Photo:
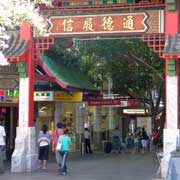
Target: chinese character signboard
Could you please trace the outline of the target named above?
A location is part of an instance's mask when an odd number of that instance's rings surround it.
[[[52,35],[93,35],[100,34],[98,35],[105,34],[122,34],[141,33],[159,33],[164,30],[160,27],[160,23],[163,19],[163,15],[162,10],[154,10],[150,11],[134,13],[114,14],[87,15],[69,16],[53,16],[49,17],[48,21],[50,26],[49,27],[49,34]]]
[[[53,101],[53,92],[51,91],[38,91],[34,92],[34,101]]]
[[[120,100],[122,99],[104,99],[100,100],[89,100],[88,103],[89,106],[112,106],[117,105],[119,107],[127,107],[128,105],[128,101]]]
[[[19,90],[9,89],[11,90],[6,90],[6,101],[18,102],[19,98]]]
[[[66,93],[68,92],[57,91],[55,92],[54,93],[54,101],[59,101],[70,102],[72,101],[77,102],[81,102],[82,100],[82,92],[74,92],[71,94]]]

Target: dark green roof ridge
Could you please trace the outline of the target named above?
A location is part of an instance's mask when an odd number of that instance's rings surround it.
[[[98,91],[83,73],[78,69],[76,69],[72,67],[68,67],[63,64],[62,65],[60,58],[59,60],[52,58],[54,57],[45,56],[41,56],[41,60],[46,66],[51,73],[58,79],[64,83],[69,87],[82,90],[93,91]]]

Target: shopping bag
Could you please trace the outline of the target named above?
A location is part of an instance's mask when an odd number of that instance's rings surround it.
[[[62,146],[62,144],[58,142],[56,148],[57,151],[60,151]]]

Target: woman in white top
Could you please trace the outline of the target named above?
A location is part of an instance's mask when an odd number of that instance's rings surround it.
[[[46,124],[44,124],[42,130],[39,134],[38,136],[39,152],[39,158],[38,156],[39,162],[39,168],[43,167],[41,168],[43,169],[47,169],[47,164],[49,153],[51,138],[50,134],[48,132],[48,128]]]

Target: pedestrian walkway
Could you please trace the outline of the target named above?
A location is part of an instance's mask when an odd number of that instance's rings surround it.
[[[0,174],[0,180],[158,180],[155,176],[158,167],[158,163],[155,154],[151,153],[139,154],[113,154],[96,153],[84,157],[76,156],[77,157],[70,155],[68,163],[68,172],[69,172],[67,176],[63,176],[59,175],[58,170],[57,172],[55,161],[51,160],[48,165],[48,169],[43,171],[44,170],[39,170],[35,172],[31,173],[11,173],[7,167],[5,174]]]

